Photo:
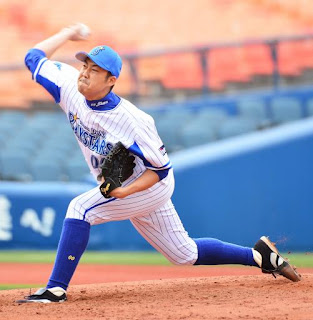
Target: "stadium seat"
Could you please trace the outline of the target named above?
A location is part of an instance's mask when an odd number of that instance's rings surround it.
[[[194,123],[188,124],[189,125],[183,127],[181,134],[181,140],[183,147],[187,148],[199,145],[205,144],[212,141],[216,140],[216,134],[215,129],[210,126],[206,125],[202,125],[205,123],[192,122]]]
[[[65,150],[56,150],[55,148],[51,148],[51,146],[47,144],[40,150],[40,153],[35,156],[41,159],[45,159],[43,160],[47,162],[53,161],[60,162],[62,163],[63,162],[65,157],[68,157],[68,154],[63,151]]]
[[[153,117],[154,120],[156,124],[160,122],[164,116],[164,112],[160,110],[153,109],[149,109],[147,108],[143,110],[143,111]]]
[[[201,67],[200,60],[197,54],[191,53],[182,53],[178,54],[168,55],[166,60],[168,63],[166,69],[166,71],[163,76],[162,81],[163,86],[168,89],[201,89],[203,85],[203,75]]]
[[[79,147],[74,137],[70,136],[66,136],[63,140],[59,136],[55,136],[48,139],[45,142],[45,147],[48,149],[52,150],[56,153],[72,154],[73,150],[79,149]]]
[[[183,109],[175,110],[177,109],[165,113],[162,119],[157,125],[157,129],[160,136],[168,152],[171,152],[182,148],[182,143],[180,139],[180,134],[182,129],[186,124],[192,120],[192,114],[189,110]]]
[[[286,42],[279,43],[277,48],[278,60],[278,69],[280,74],[283,75],[299,76],[300,74],[300,65],[299,60],[302,60],[300,59],[295,59],[295,57],[298,57],[300,52],[299,52],[298,48],[300,43],[295,41],[291,41],[291,42],[286,41]]]
[[[8,139],[7,138],[4,134],[0,132],[0,144],[2,147],[6,145]]]
[[[307,114],[310,118],[311,117],[313,116],[313,98],[312,98],[308,100],[306,104],[306,108]]]
[[[33,180],[38,181],[54,181],[63,180],[62,177],[63,173],[61,163],[56,161],[47,161],[47,159],[43,157],[37,157],[39,158],[35,158],[30,161],[30,169]]]
[[[64,165],[65,173],[69,181],[81,181],[86,175],[90,174],[90,170],[87,164],[82,155],[75,157],[65,162]]]
[[[228,119],[224,121],[218,129],[217,131],[217,135],[218,139],[222,139],[243,134],[250,132],[252,132],[257,130],[257,124],[254,120],[247,118],[240,117],[236,116]]]
[[[229,116],[224,110],[220,109],[217,107],[204,107],[206,108],[201,108],[199,111],[191,121],[195,121],[201,125],[209,126],[215,128],[220,125],[223,121],[229,117]]]
[[[1,111],[0,114],[0,119],[1,123],[7,122],[16,125],[20,125],[25,121],[27,117],[25,112],[13,111]]]
[[[17,138],[12,139],[7,145],[7,149],[17,152],[25,151],[26,153],[30,155],[30,154],[35,153],[38,147],[38,144],[34,139],[30,138],[32,137],[23,139],[24,138],[15,137]]]
[[[15,150],[6,150],[0,153],[0,176],[5,180],[16,180],[21,181],[30,180],[31,178],[30,166],[29,157],[26,153],[22,152],[18,152]]]
[[[0,128],[0,134],[4,134],[8,136],[12,136],[14,133],[14,135],[21,129],[21,125],[20,124],[13,121],[3,119],[1,120],[0,118],[1,123]]]
[[[285,97],[274,97],[271,102],[271,107],[272,119],[274,123],[282,123],[290,121],[297,120],[303,117],[303,115],[300,101],[295,98]]]
[[[237,102],[237,108],[238,114],[244,117],[249,118],[250,118],[256,121],[260,127],[268,126],[272,123],[268,115],[267,108],[266,104],[264,100],[248,99],[242,99]]]
[[[257,75],[271,75],[273,70],[272,62],[269,47],[263,44],[250,44],[244,48],[244,62],[246,66],[247,72],[248,72],[250,76]]]

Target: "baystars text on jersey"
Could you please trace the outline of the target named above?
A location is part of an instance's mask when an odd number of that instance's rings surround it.
[[[108,153],[113,147],[112,143],[107,143],[106,139],[105,138],[105,134],[99,132],[95,130],[94,129],[92,133],[82,124],[77,116],[70,112],[69,113],[69,120],[72,128],[75,134],[81,143],[82,143],[92,151],[93,151],[100,155],[106,156]]]

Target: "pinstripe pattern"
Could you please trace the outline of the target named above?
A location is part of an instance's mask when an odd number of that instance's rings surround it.
[[[100,192],[99,187],[96,187],[80,195],[72,200],[69,206],[66,217],[76,219],[85,220],[92,225],[98,224],[110,221],[124,220],[139,215],[147,214],[153,212],[166,203],[172,196],[174,185],[173,173],[171,172],[167,177],[150,188],[146,190],[136,193],[122,199],[114,199],[114,201],[108,201],[109,199],[105,199]]]
[[[149,214],[134,217],[129,219],[136,229],[152,246],[166,257],[171,262],[178,265],[193,265],[196,261],[198,257],[197,245],[195,244],[194,240],[190,238],[185,230],[177,213],[170,199],[168,202],[153,212]]]
[[[194,264],[198,257],[197,246],[185,230],[171,201],[171,197],[174,189],[174,176],[170,161],[166,153],[161,152],[163,144],[157,132],[153,118],[142,111],[125,99],[121,99],[109,109],[94,109],[78,91],[77,84],[78,70],[64,64],[55,64],[49,60],[43,58],[36,69],[36,74],[47,79],[60,89],[60,106],[67,115],[80,147],[92,174],[96,178],[100,172],[100,165],[109,147],[120,141],[135,154],[135,161],[136,165],[133,175],[122,185],[128,185],[141,175],[148,168],[154,170],[170,169],[168,175],[149,189],[131,195],[123,199],[105,199],[101,194],[98,186],[80,195],[72,200],[68,208],[66,217],[86,221],[93,225],[114,221],[129,219],[139,233],[156,249],[172,262],[179,265],[188,264]]]
[[[113,221],[124,220],[129,219],[139,233],[157,250],[173,263],[180,265],[192,265],[197,259],[197,247],[194,241],[190,238],[185,230],[177,213],[170,199],[174,188],[174,182],[172,171],[166,178],[152,187],[144,191],[132,195],[123,199],[104,199],[97,187],[73,199],[70,204],[67,213],[66,218],[71,218],[85,220],[92,225]]]

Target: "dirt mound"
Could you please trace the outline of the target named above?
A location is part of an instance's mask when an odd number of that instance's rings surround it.
[[[305,273],[301,282],[293,283],[281,277],[276,280],[269,275],[231,276],[225,276],[201,278],[173,279],[154,280],[130,282],[120,282],[89,285],[76,285],[71,287],[68,293],[68,301],[60,304],[16,304],[14,301],[29,293],[29,289],[0,291],[0,319],[79,319],[87,320],[92,319],[116,319],[120,320],[131,319],[145,320],[156,319],[252,319],[287,319],[294,320],[303,319],[307,320],[313,318],[313,274]]]

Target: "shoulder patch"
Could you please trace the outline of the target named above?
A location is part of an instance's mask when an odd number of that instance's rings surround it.
[[[159,149],[159,150],[164,157],[167,153],[167,152],[164,145],[162,145]]]
[[[57,67],[60,71],[62,67],[61,63],[57,62],[54,62],[54,63]]]

